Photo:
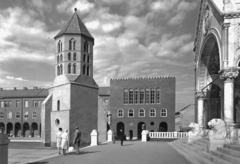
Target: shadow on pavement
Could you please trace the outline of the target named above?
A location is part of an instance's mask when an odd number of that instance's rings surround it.
[[[129,146],[134,144],[123,144],[123,146]]]
[[[90,151],[92,152],[88,151],[90,152],[86,151],[80,151],[80,153],[78,155],[80,155],[87,154],[101,152],[99,151]],[[72,153],[68,153],[67,155],[77,155],[75,152],[70,152]]]
[[[42,161],[44,162],[39,162],[27,163],[28,164],[46,164],[50,162]]]

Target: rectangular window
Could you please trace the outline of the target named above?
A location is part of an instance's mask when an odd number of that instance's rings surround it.
[[[20,113],[18,111],[16,114],[16,119],[20,119]]]
[[[1,108],[5,107],[4,106],[4,102],[2,100],[1,104]]]
[[[133,90],[130,90],[129,93],[129,104],[133,104]]]
[[[140,104],[143,104],[144,102],[144,90],[140,90]]]
[[[128,104],[128,91],[124,91],[124,104]]]
[[[138,92],[140,91],[136,90],[135,90],[134,103],[137,104],[138,104]]]
[[[27,99],[24,103],[24,107],[28,107],[28,102]]]
[[[156,103],[159,104],[160,104],[160,90],[158,89],[156,93]]]
[[[151,102],[152,104],[155,103],[155,90],[151,89]]]
[[[38,101],[38,107],[41,107],[41,101]]]
[[[0,112],[0,119],[4,119],[4,113],[2,112]]]
[[[37,112],[33,112],[32,117],[33,118],[37,118]]]
[[[8,102],[6,101],[4,101],[4,107],[8,107]]]
[[[10,100],[8,103],[9,108],[10,107],[12,106],[12,102]]]
[[[16,107],[20,107],[20,101],[16,101]]]

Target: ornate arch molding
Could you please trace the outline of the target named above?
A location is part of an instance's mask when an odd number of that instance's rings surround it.
[[[208,76],[209,72],[208,71],[209,64],[211,55],[214,50],[214,48],[216,45],[218,49],[219,65],[219,69],[220,71],[222,67],[221,46],[221,38],[220,34],[218,30],[214,28],[211,28],[208,34],[203,41],[202,44],[200,51],[200,54],[197,61],[198,66],[197,79],[197,90],[200,90],[213,80],[211,79],[209,79]]]

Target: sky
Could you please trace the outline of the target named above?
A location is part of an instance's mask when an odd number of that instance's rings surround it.
[[[193,44],[197,22],[200,1],[194,0],[0,0],[0,87],[3,88],[45,86],[51,86],[55,76],[54,71],[55,57],[54,53],[55,47],[54,37],[69,20],[72,16],[76,7],[79,16],[95,39],[93,64],[94,68],[94,78],[100,87],[109,85],[111,78],[176,76],[176,111],[180,110],[190,104],[194,104],[194,59]]]

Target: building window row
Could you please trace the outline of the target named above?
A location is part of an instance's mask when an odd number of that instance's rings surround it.
[[[91,76],[90,75],[90,65],[83,65],[83,75]]]
[[[168,109],[164,108],[160,110],[160,117],[167,117],[167,110]],[[156,109],[152,108],[149,110],[149,117],[156,117]],[[145,109],[142,108],[138,110],[138,117],[145,117]],[[118,109],[117,114],[118,117],[124,117],[124,110],[122,109]],[[129,109],[128,112],[128,117],[134,117],[134,109]]]
[[[124,91],[123,98],[124,104],[160,104],[161,102],[161,92],[160,88],[154,89],[155,88],[148,89],[149,88],[145,89],[125,89]]]
[[[69,40],[69,50],[75,50],[76,42],[73,38]]]
[[[58,52],[62,52],[62,44],[61,39],[58,43]]]
[[[13,107],[12,102],[10,101],[1,101],[1,108],[8,107]],[[41,105],[41,101],[33,101],[33,107],[40,107]],[[24,107],[27,107],[25,108],[29,107],[28,100],[25,100],[24,103]],[[16,107],[20,107],[20,101],[16,101]]]
[[[75,51],[72,56],[71,52],[69,52],[68,55],[68,61],[73,61],[71,60],[76,61],[77,59],[77,55]],[[61,63],[63,60],[63,55],[61,54],[59,55],[57,55],[57,63]]]
[[[16,112],[15,114],[15,118],[18,119],[22,118],[21,117],[20,112]],[[7,115],[8,120],[9,119],[12,119],[13,115],[13,112],[9,112]],[[29,117],[29,113],[27,110],[24,114],[24,119],[28,119]],[[32,112],[32,118],[35,119],[37,118],[37,112],[33,111],[35,112]],[[0,112],[0,119],[4,119],[4,113],[2,112]]]
[[[1,104],[1,108],[8,107],[12,107],[12,102],[10,101],[2,101]]]

